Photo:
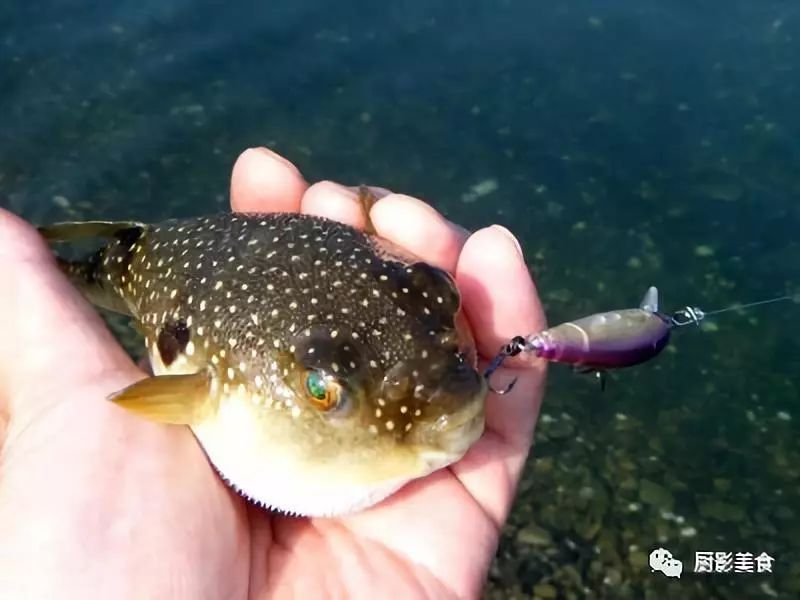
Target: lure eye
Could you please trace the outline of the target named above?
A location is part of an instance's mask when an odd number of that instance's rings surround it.
[[[335,381],[323,375],[316,371],[309,371],[306,377],[305,386],[310,402],[318,409],[324,411],[329,411],[336,408],[340,405],[342,397],[342,390],[340,385]]]

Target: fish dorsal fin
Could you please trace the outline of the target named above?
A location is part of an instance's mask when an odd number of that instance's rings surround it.
[[[111,238],[117,236],[122,231],[134,229],[141,229],[145,227],[143,223],[132,221],[87,221],[85,222],[65,222],[39,227],[37,231],[49,242],[61,242],[92,238]]]
[[[202,420],[210,407],[211,391],[211,378],[207,371],[202,371],[188,375],[162,375],[145,378],[110,396],[109,400],[122,407],[149,420],[160,423],[190,425]]]
[[[640,303],[639,307],[644,310],[653,313],[657,313],[659,308],[659,297],[657,287],[651,286],[644,295]]]

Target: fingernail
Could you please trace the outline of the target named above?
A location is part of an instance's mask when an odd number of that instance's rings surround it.
[[[514,245],[520,257],[524,259],[524,255],[520,244],[516,237],[512,234],[510,230],[500,225],[496,224],[491,227],[497,230],[506,236]]]
[[[392,194],[391,190],[382,187],[365,185],[375,198],[377,201],[384,197],[388,195]],[[351,190],[358,195],[362,186],[350,186],[347,188]]]
[[[257,153],[261,157],[272,160],[299,172],[296,166],[289,160],[266,147],[251,147],[244,152],[249,153]]]
[[[324,186],[326,193],[336,195],[350,200],[354,200],[358,198],[358,188],[349,187],[329,180],[323,180],[314,185],[319,186]]]
[[[473,232],[462,226],[458,224],[448,220],[448,222],[453,229],[458,233],[462,240],[462,242],[471,236]]]

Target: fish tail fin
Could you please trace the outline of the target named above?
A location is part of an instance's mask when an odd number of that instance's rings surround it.
[[[57,262],[60,269],[90,302],[103,308],[129,315],[129,310],[124,300],[118,292],[123,283],[122,279],[129,266],[135,244],[141,238],[145,226],[137,222],[127,222],[93,221],[91,222],[58,223],[37,228],[41,236],[50,243],[79,241],[97,238],[108,240],[106,244],[98,250],[79,260],[69,260],[57,256]]]

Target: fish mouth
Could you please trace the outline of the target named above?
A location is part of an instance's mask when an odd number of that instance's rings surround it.
[[[481,436],[484,430],[485,420],[485,410],[484,406],[485,390],[482,390],[468,401],[463,409],[454,414],[442,416],[434,422],[421,427],[418,446],[420,459],[425,463],[430,471],[438,469],[458,461]]]

